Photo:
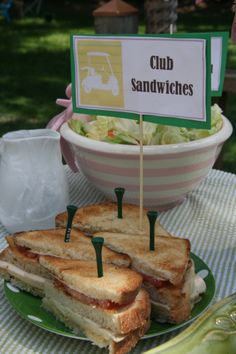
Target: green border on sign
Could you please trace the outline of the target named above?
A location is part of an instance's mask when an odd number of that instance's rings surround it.
[[[118,35],[104,34],[82,35],[73,33],[70,37],[71,63],[72,87],[72,98],[73,112],[80,113],[95,115],[114,116],[112,117],[125,118],[139,120],[140,118],[140,114],[127,112],[123,112],[107,109],[100,109],[80,108],[76,106],[76,82],[75,73],[74,36],[87,37],[109,37],[113,38],[118,37],[139,37],[141,38],[146,37],[179,38],[185,38],[204,39],[206,42],[206,102],[206,121],[197,121],[190,119],[179,118],[171,117],[165,116],[167,117],[152,115],[143,115],[143,120],[150,122],[164,125],[168,125],[182,127],[204,129],[210,129],[211,125],[211,53],[211,33],[187,33],[163,34],[133,35]]]
[[[211,37],[222,37],[222,50],[221,65],[220,80],[219,89],[217,90],[212,90],[212,96],[216,96],[218,97],[222,95],[223,90],[225,73],[227,57],[228,46],[229,34],[228,32],[212,32],[211,35]]]

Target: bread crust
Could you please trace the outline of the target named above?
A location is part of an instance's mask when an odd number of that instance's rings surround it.
[[[148,209],[144,208],[143,213],[143,230],[140,230],[139,225],[139,206],[130,204],[123,204],[123,218],[119,219],[117,216],[117,204],[112,202],[103,203],[90,205],[82,207],[77,210],[75,215],[73,219],[73,227],[79,229],[84,232],[93,233],[102,231],[113,232],[121,232],[130,234],[143,235],[149,235],[149,223],[148,219],[146,215]],[[56,225],[61,227],[62,226],[66,226],[67,218],[67,212],[56,215]],[[157,220],[155,226],[156,234],[166,236],[171,236]]]
[[[191,311],[193,304],[191,300],[191,294],[194,287],[195,269],[194,263],[192,260],[189,262],[189,266],[187,270],[182,284],[175,286],[171,284],[168,284],[158,289],[151,284],[147,282],[142,283],[145,289],[146,289],[150,296],[152,307],[152,317],[160,322],[179,323],[185,321],[191,317]]]
[[[188,302],[184,303],[182,303],[182,305],[175,308],[170,308],[163,310],[163,308],[162,304],[156,303],[157,302],[151,300],[151,317],[158,322],[165,323],[165,322],[174,324],[178,324],[189,319],[191,316],[191,309]]]
[[[24,258],[24,254],[17,249],[15,245],[28,248],[34,253],[38,254],[55,256],[63,258],[74,259],[92,260],[95,261],[96,257],[94,248],[91,242],[91,238],[86,236],[80,231],[75,229],[71,230],[71,235],[70,242],[64,242],[65,234],[65,228],[57,228],[59,229],[40,230],[25,232],[21,232],[7,238],[10,247],[14,247],[14,252],[22,255],[22,259]],[[131,263],[129,256],[117,253],[103,246],[103,263],[114,264],[120,266],[128,267]]]
[[[113,341],[109,346],[109,354],[123,354],[127,353],[133,348],[134,348],[137,343],[142,336],[146,333],[150,326],[150,321],[151,320],[147,319],[145,324],[134,331],[130,332],[124,339],[123,341],[119,342],[115,342]]]
[[[141,324],[143,326],[145,326],[147,319],[149,319],[150,318],[151,308],[149,296],[145,289],[142,288],[136,298],[134,306],[132,308],[132,313],[127,313],[123,316],[121,315],[119,320],[120,322],[120,326],[122,333],[127,333],[131,327],[137,327]]]
[[[40,264],[48,270],[61,281],[72,289],[92,298],[99,300],[109,300],[119,304],[126,304],[134,300],[142,284],[142,276],[129,268],[119,267],[109,264],[103,264],[103,277],[97,277],[97,263],[92,261],[70,260],[47,256],[40,256],[39,260]]]

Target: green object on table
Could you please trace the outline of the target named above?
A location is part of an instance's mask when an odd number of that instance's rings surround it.
[[[42,304],[41,298],[34,296],[31,294],[16,288],[9,283],[5,281],[4,288],[6,297],[11,305],[20,316],[33,324],[50,332],[65,336],[66,337],[88,340],[86,336],[82,332],[76,334],[62,323],[55,318],[51,313],[47,311],[41,306]],[[214,296],[215,290],[215,283],[213,275],[207,265],[197,256],[191,253],[191,258],[194,260],[196,273],[206,273],[204,278],[207,289],[200,302],[196,304],[191,312],[191,319],[187,320],[180,324],[176,324],[160,323],[152,321],[149,329],[142,338],[151,338],[171,332],[179,329],[194,320],[208,307]]]
[[[68,217],[66,230],[65,235],[64,242],[69,242],[70,240],[70,236],[72,225],[73,218],[77,210],[77,207],[73,205],[68,205],[67,207]]]
[[[150,251],[154,251],[155,249],[155,223],[158,216],[158,212],[156,211],[148,211],[147,214],[148,220],[149,218],[150,230],[150,235],[149,247]]]
[[[95,249],[96,254],[97,268],[98,277],[102,277],[103,276],[103,272],[102,255],[102,247],[104,242],[104,238],[100,237],[93,237],[91,241]]]
[[[122,211],[122,203],[123,197],[125,190],[125,189],[121,187],[117,187],[116,189],[115,187],[115,191],[114,189],[117,199],[117,217],[119,218],[123,218]]]
[[[205,312],[193,323],[185,330],[169,341],[144,353],[147,354],[221,354],[236,354],[236,292],[228,297],[225,298],[214,305]]]

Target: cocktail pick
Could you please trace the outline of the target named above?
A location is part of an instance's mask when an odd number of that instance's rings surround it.
[[[98,277],[103,277],[103,272],[102,255],[102,247],[104,242],[104,238],[100,237],[93,237],[91,241],[95,249],[96,254],[97,270]]]
[[[117,199],[117,217],[119,218],[123,218],[122,211],[122,201],[125,190],[125,189],[121,187],[118,187],[114,189]]]
[[[70,240],[70,236],[72,224],[73,218],[76,212],[77,208],[77,207],[73,205],[68,205],[67,207],[68,217],[66,230],[65,235],[64,242],[69,242]]]
[[[148,220],[149,218],[150,232],[150,236],[149,247],[150,251],[154,251],[155,249],[155,223],[158,216],[158,212],[156,211],[148,211],[147,214]]]

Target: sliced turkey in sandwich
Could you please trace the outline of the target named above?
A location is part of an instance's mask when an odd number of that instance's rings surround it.
[[[53,276],[53,280],[47,280],[45,287],[45,296],[42,301],[44,307],[53,313],[56,317],[62,321],[76,333],[82,332],[94,343],[100,347],[107,347],[110,354],[115,353],[119,354],[126,353],[131,349],[144,334],[149,327],[150,307],[149,295],[145,290],[141,288],[142,282],[142,276],[136,272],[130,269],[109,264],[103,264],[103,277],[97,277],[97,266],[96,262],[61,259],[55,257],[45,256],[41,256],[39,259],[40,264],[46,268]]]
[[[34,295],[43,297],[44,292],[45,278],[49,276],[49,274],[39,263],[37,257],[30,257],[19,251],[15,245],[11,237],[9,236],[8,241],[9,246],[0,253],[0,278],[2,278],[9,282],[13,285]]]

